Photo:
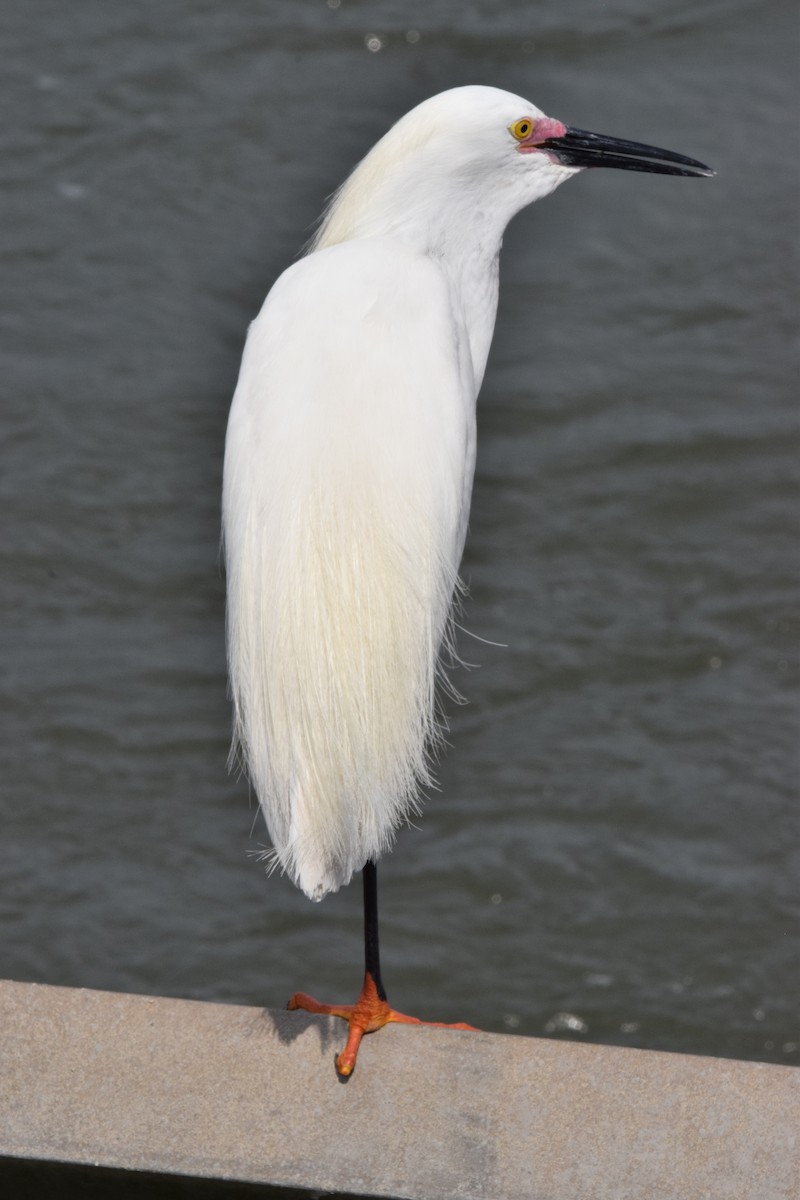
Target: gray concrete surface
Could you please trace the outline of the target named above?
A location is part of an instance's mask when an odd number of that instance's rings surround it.
[[[345,1028],[339,1021],[296,1013],[6,982],[0,984],[0,1157],[267,1183],[287,1187],[419,1200],[655,1200],[796,1200],[800,1195],[800,1070],[787,1067],[487,1034],[391,1026],[365,1040],[355,1074],[346,1085],[336,1080],[333,1061]]]

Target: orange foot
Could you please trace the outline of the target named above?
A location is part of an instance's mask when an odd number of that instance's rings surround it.
[[[336,1059],[336,1070],[343,1079],[349,1077],[355,1068],[358,1049],[364,1034],[376,1031],[388,1023],[399,1023],[460,1030],[476,1031],[474,1027],[464,1023],[451,1024],[436,1022],[424,1022],[417,1018],[405,1015],[390,1008],[387,1000],[381,996],[372,975],[367,971],[360,995],[354,1005],[331,1005],[322,1003],[302,992],[295,993],[288,1002],[287,1009],[292,1010],[300,1009],[316,1014],[336,1016],[348,1021],[348,1036],[346,1046]]]

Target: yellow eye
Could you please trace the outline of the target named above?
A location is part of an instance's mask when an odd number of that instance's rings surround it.
[[[509,127],[510,131],[515,138],[519,141],[525,140],[532,132],[534,125],[533,119],[528,118],[522,118],[514,123]]]

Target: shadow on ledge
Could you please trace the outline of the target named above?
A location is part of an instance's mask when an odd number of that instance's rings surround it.
[[[0,1157],[0,1195],[18,1200],[324,1200],[364,1200],[351,1193],[293,1189],[265,1184],[250,1184],[234,1181],[210,1180],[146,1172],[137,1172],[100,1167]]]

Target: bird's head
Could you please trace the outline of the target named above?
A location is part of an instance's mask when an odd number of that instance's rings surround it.
[[[356,237],[398,235],[425,241],[457,226],[459,239],[489,231],[499,239],[512,216],[525,206],[545,196],[581,169],[599,166],[676,175],[710,176],[714,172],[695,160],[655,147],[578,130],[547,116],[527,100],[494,88],[471,85],[446,91],[423,102],[399,120],[360,163],[336,195],[313,244],[314,249]]]

